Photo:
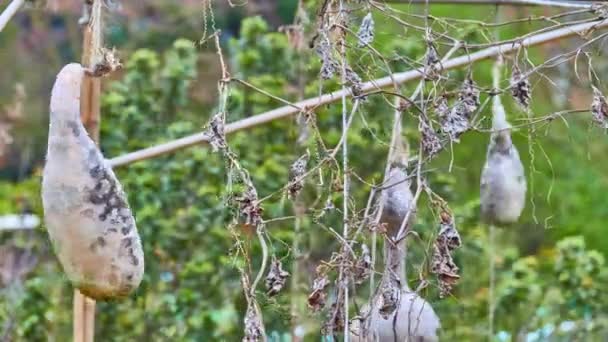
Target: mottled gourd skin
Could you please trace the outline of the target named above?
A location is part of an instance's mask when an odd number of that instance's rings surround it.
[[[493,134],[491,140],[488,150],[486,163],[482,171],[480,198],[482,219],[490,224],[505,225],[511,224],[517,221],[521,214],[525,205],[526,183],[524,168],[521,162],[518,151],[512,143],[509,130],[506,129]]]
[[[42,195],[45,223],[55,251],[67,276],[74,286],[87,296],[98,300],[118,298],[126,296],[139,286],[144,272],[144,261],[142,248],[134,219],[119,181],[95,144],[88,135],[80,120],[80,89],[85,70],[78,64],[69,64],[64,67],[58,75],[52,91],[50,109],[51,113],[47,156],[42,185]]]

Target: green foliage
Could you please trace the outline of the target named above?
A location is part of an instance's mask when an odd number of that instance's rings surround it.
[[[487,227],[479,224],[479,177],[488,136],[472,132],[430,165],[427,181],[432,189],[451,204],[464,244],[454,255],[462,275],[453,297],[439,301],[435,279],[430,275],[428,261],[429,243],[436,234],[437,217],[424,198],[420,203],[416,229],[420,238],[411,240],[408,265],[410,287],[416,288],[422,274],[431,284],[422,292],[442,320],[444,341],[467,341],[487,339],[488,261],[493,255],[497,265],[497,339],[535,334],[541,341],[547,328],[574,321],[577,329],[557,333],[566,340],[581,340],[603,330],[608,302],[601,290],[607,279],[604,258],[608,241],[603,233],[606,207],[602,205],[607,181],[596,168],[568,166],[586,163],[587,153],[605,167],[600,157],[606,142],[598,141],[584,149],[569,141],[584,141],[588,128],[576,122],[568,128],[557,127],[537,138],[535,172],[528,172],[536,186],[530,197],[536,201],[533,213],[530,203],[520,225],[499,233],[498,246],[488,246]],[[254,277],[261,261],[260,245],[242,226],[234,227],[241,239],[237,244],[228,228],[233,214],[227,200],[240,186],[223,158],[205,146],[196,146],[174,154],[138,163],[117,170],[135,214],[144,246],[146,270],[143,284],[134,296],[121,302],[98,303],[96,338],[101,341],[168,340],[183,341],[240,340],[245,304],[237,269],[251,261],[250,277]],[[195,102],[190,93],[197,72],[198,50],[192,42],[180,39],[162,54],[148,49],[135,50],[126,61],[123,78],[109,84],[102,98],[102,148],[107,158],[200,131],[214,111]],[[342,207],[339,185],[342,174],[338,166],[330,162],[307,182],[300,198],[308,208],[296,234],[294,219],[279,220],[266,225],[271,250],[297,279],[295,288],[288,286],[276,298],[268,298],[260,287],[257,293],[264,315],[267,333],[275,340],[288,340],[292,319],[306,330],[309,341],[319,341],[319,327],[326,314],[309,314],[305,305],[315,266],[327,258],[340,247],[330,229],[339,230],[343,219],[337,210],[324,211],[328,198],[337,209]],[[295,120],[278,121],[228,136],[229,145],[249,172],[261,198],[273,194],[263,205],[265,219],[293,216],[294,207],[281,190],[288,181],[288,166],[308,149],[312,155],[309,167],[317,165],[339,141],[341,134],[341,105],[316,107],[308,138],[300,145],[295,143],[300,132]],[[338,79],[318,82],[320,62],[312,50],[294,51],[283,34],[270,32],[267,24],[258,17],[243,21],[240,35],[227,43],[231,74],[290,102],[340,88]],[[10,237],[20,246],[32,241],[43,261],[17,291],[3,290],[0,306],[0,321],[15,318],[14,337],[18,340],[68,340],[71,333],[71,290],[50,251],[44,230],[35,235]],[[352,173],[368,182],[381,182],[393,113],[384,95],[373,95],[363,102],[348,135]],[[377,20],[377,50],[389,57],[388,66],[394,71],[410,69],[410,62],[424,55],[424,40],[391,22]],[[232,82],[228,107],[228,121],[233,121],[284,105],[255,90]],[[385,75],[388,67],[373,54],[358,50],[349,53],[349,61],[364,80]],[[40,216],[39,179],[34,177],[19,184],[0,183],[0,193],[24,195]],[[351,212],[363,211],[370,187],[353,176]],[[480,40],[487,32],[473,23],[453,33],[461,39]],[[404,132],[416,151],[419,137],[413,115],[405,115]],[[530,166],[525,130],[514,136],[525,163]],[[489,85],[489,63],[474,68],[474,76],[481,85]],[[0,199],[0,212],[14,212],[21,209],[9,195]],[[449,72],[449,88],[457,89],[466,71]],[[368,300],[367,285],[355,291],[358,305]],[[536,99],[534,111],[547,112],[552,107]],[[512,118],[521,115],[507,102]],[[252,251],[247,257],[240,252],[240,247]],[[457,15],[472,16],[471,9]],[[545,229],[548,221],[556,229]],[[408,84],[401,92],[410,93]],[[531,51],[530,58],[541,58]],[[292,312],[291,302],[298,304]]]

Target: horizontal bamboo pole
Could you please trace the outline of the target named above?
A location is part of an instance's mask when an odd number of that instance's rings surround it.
[[[496,56],[500,54],[507,54],[515,51],[521,47],[531,47],[585,32],[594,29],[606,28],[608,24],[608,18],[604,20],[570,26],[535,35],[522,40],[520,44],[506,43],[488,48],[469,54],[451,59],[442,64],[445,70],[456,68]],[[261,114],[250,117],[228,124],[225,129],[226,134],[232,133],[264,124],[278,119],[282,119],[298,113],[304,110],[338,101],[343,95],[352,96],[350,90],[341,90],[298,102],[293,105],[284,106]],[[109,164],[113,167],[118,167],[170,153],[195,145],[209,143],[209,139],[205,133],[201,132],[165,143],[122,155],[109,160]],[[400,84],[422,78],[424,69],[419,68],[410,71],[398,73],[378,79],[366,82],[362,86],[362,92],[369,92],[381,88],[389,87],[395,83]]]
[[[548,6],[570,8],[589,8],[593,5],[593,1],[579,1],[551,0],[428,0],[429,4],[460,4],[483,5],[504,5],[527,6]],[[426,4],[426,0],[385,0],[382,2],[389,3],[414,4]]]
[[[22,5],[24,4],[25,0],[13,0],[0,15],[0,32],[2,31],[10,20]]]

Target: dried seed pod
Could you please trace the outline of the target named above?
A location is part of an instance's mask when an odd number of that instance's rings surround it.
[[[326,274],[321,272],[317,272],[317,277],[313,281],[313,290],[308,298],[308,305],[314,312],[321,310],[325,306],[326,300],[327,295],[325,291],[326,288],[329,284],[329,280]]]
[[[407,216],[406,231],[414,224],[416,208],[413,199],[413,194],[410,188],[410,181],[407,173],[405,169],[407,165],[408,155],[407,146],[404,145],[399,136],[396,146],[396,148],[391,157],[391,166],[380,198],[382,210],[380,218],[380,224],[386,224],[388,234],[393,238],[400,230],[402,224]]]
[[[512,70],[511,81],[511,91],[512,95],[516,101],[523,109],[527,110],[530,105],[531,94],[530,85],[528,78],[523,75],[518,66],[514,65]]]
[[[270,268],[265,280],[265,284],[267,289],[267,294],[272,297],[280,292],[284,286],[286,281],[290,274],[282,269],[282,264],[279,259],[274,259],[271,264]]]
[[[594,121],[599,127],[604,129],[608,129],[608,104],[605,96],[601,92],[600,90],[593,86],[592,85],[594,95],[593,96],[593,101],[591,105],[591,111]]]
[[[455,227],[454,218],[448,212],[442,212],[441,216],[440,231],[434,243],[432,261],[431,271],[438,276],[440,296],[442,298],[450,294],[454,285],[456,284],[460,277],[458,274],[459,269],[454,262],[451,253],[455,249],[461,247],[461,240],[458,232]]]
[[[304,185],[304,180],[300,178],[306,173],[306,169],[308,162],[310,156],[308,152],[295,161],[291,166],[289,172],[289,178],[288,195],[290,199],[295,199],[302,189]]]
[[[240,214],[245,220],[245,225],[257,227],[263,223],[262,215],[263,211],[258,200],[257,190],[255,188],[252,184],[247,184],[247,190],[240,196],[236,200],[239,204],[239,208]]]
[[[80,94],[81,84],[85,71],[80,64],[68,64],[58,75],[52,91],[50,106],[51,111],[48,148],[42,183],[42,197],[46,226],[58,258],[69,280],[84,294],[95,299],[123,298],[139,286],[144,271],[143,251],[132,213],[121,185],[98,148],[88,135],[80,120]]]
[[[216,113],[212,118],[209,123],[206,133],[213,151],[216,152],[219,150],[226,150],[227,146],[225,131],[224,113]]]
[[[477,109],[480,103],[479,98],[479,91],[473,79],[469,76],[465,80],[461,88],[458,101],[449,112],[449,114],[443,117],[442,125],[442,129],[453,141],[458,141],[459,136],[470,128],[469,120],[471,119],[472,115]],[[440,108],[441,110],[445,110],[445,108]]]
[[[433,80],[437,79],[439,75],[439,71],[441,66],[440,61],[439,55],[435,46],[431,41],[427,41],[427,49],[425,57],[424,71],[426,79]]]
[[[420,118],[419,129],[421,136],[421,147],[426,155],[431,158],[433,157],[441,151],[443,147],[440,139],[436,132],[434,131],[429,122],[427,122],[424,118]]]
[[[481,205],[481,216],[487,223],[503,225],[516,222],[521,214],[525,205],[526,181],[523,167],[518,152],[511,139],[510,126],[506,120],[504,108],[496,95],[493,101],[493,131],[488,148],[487,159],[481,175],[480,201]]]
[[[368,279],[372,271],[372,260],[370,251],[366,244],[362,244],[361,247],[362,252],[355,264],[354,277],[356,284],[361,284]]]
[[[244,336],[242,340],[244,342],[252,342],[265,341],[265,338],[263,324],[259,310],[256,305],[249,305],[244,319]]]
[[[339,63],[335,61],[332,55],[332,50],[331,43],[328,36],[325,32],[320,32],[317,46],[316,53],[320,56],[322,65],[320,73],[322,79],[329,79],[333,77],[336,72],[340,69]]]
[[[361,47],[368,45],[372,43],[374,38],[374,22],[371,11],[363,19],[361,25],[357,34],[358,40],[358,46]]]

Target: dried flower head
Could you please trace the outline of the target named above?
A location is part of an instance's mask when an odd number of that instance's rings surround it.
[[[241,196],[237,197],[236,200],[239,205],[239,209],[241,216],[245,217],[245,225],[253,227],[257,227],[261,225],[263,221],[262,216],[263,210],[260,205],[258,199],[257,191],[252,184],[247,184],[247,190],[242,193]]]
[[[593,86],[593,100],[591,106],[591,111],[593,119],[598,126],[604,129],[608,129],[608,104],[605,96],[601,92],[600,90]]]
[[[326,274],[317,270],[317,277],[313,281],[312,291],[308,298],[308,304],[309,308],[315,312],[321,310],[325,306],[327,294],[325,291],[330,282]]]
[[[285,284],[286,280],[290,274],[282,269],[282,264],[279,259],[274,259],[271,264],[270,269],[265,279],[265,283],[267,290],[268,296],[273,296],[277,294],[281,291]]]
[[[440,71],[441,67],[439,55],[435,46],[431,41],[427,41],[427,48],[425,56],[425,60],[424,69],[425,78],[429,80],[433,80],[437,79],[439,75],[438,72]]]
[[[316,48],[316,52],[321,59],[322,64],[320,73],[322,79],[329,79],[333,77],[336,72],[340,69],[339,63],[334,60],[332,53],[332,48],[331,43],[327,34],[322,31],[319,35],[318,43]]]
[[[471,119],[472,115],[477,109],[480,103],[479,98],[479,91],[473,79],[469,76],[465,80],[459,93],[459,98],[457,102],[447,115],[443,116],[442,125],[442,129],[453,141],[458,141],[460,135],[470,129],[470,125],[469,120]],[[439,108],[442,112],[445,111],[445,105],[441,103],[438,104],[443,108]]]
[[[522,108],[526,110],[529,108],[531,96],[530,83],[528,79],[520,70],[518,66],[514,64],[512,69],[511,82],[511,93],[516,101]]]
[[[421,134],[421,146],[424,152],[427,156],[431,158],[440,152],[443,147],[440,138],[434,130],[429,122],[422,117],[419,124],[419,130]]]
[[[438,276],[440,295],[442,298],[450,294],[453,287],[461,277],[458,274],[459,269],[454,262],[451,253],[455,249],[461,247],[461,240],[458,232],[456,229],[453,216],[444,211],[441,215],[440,231],[434,243],[432,261],[431,271]]]
[[[372,43],[374,38],[374,22],[371,11],[363,19],[360,26],[359,30],[357,34],[358,40],[358,46],[361,47]]]
[[[347,84],[349,84],[351,88],[351,90],[354,96],[358,96],[361,95],[362,91],[362,81],[360,77],[350,66],[346,65],[345,68],[345,76],[344,78]]]
[[[225,133],[225,121],[223,113],[216,113],[212,118],[208,125],[207,129],[206,134],[209,138],[209,142],[211,146],[213,151],[216,152],[219,150],[225,150],[227,146],[226,138]]]
[[[263,334],[262,320],[257,309],[254,304],[249,305],[244,319],[244,336],[242,340],[244,342],[255,342],[262,341],[264,333]]]
[[[304,180],[300,178],[305,174],[310,155],[308,152],[299,158],[290,166],[289,173],[289,179],[288,194],[289,198],[294,199],[299,194],[302,189],[304,185]]]
[[[368,279],[371,274],[372,270],[372,260],[370,251],[367,245],[363,244],[361,246],[361,255],[355,263],[354,278],[356,284],[361,284]]]

